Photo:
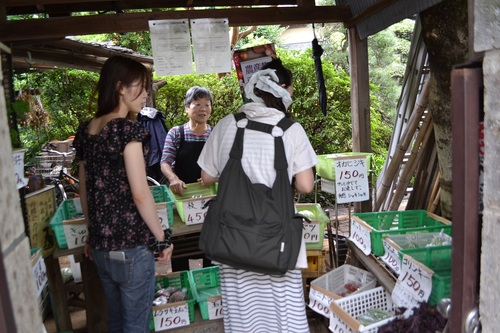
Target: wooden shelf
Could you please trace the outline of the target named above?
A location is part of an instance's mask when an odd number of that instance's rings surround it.
[[[366,255],[354,244],[350,241],[346,240],[348,247],[352,254],[351,257],[351,261],[357,261],[375,276],[379,283],[391,294],[393,289],[394,289],[397,278],[389,269],[372,254]],[[358,266],[355,262],[351,262],[354,266]]]

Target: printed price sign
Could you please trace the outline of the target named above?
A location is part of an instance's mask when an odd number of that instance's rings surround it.
[[[399,283],[399,287],[394,289],[392,294],[394,299],[401,303],[416,304],[419,302],[426,302],[428,299],[432,290],[432,276],[434,272],[424,265],[407,255],[403,255],[401,262],[401,270],[397,283]],[[396,303],[399,307],[404,305]]]
[[[385,253],[382,257],[382,259],[387,265],[390,268],[398,275],[399,275],[401,271],[401,267],[399,255],[398,251],[391,243],[391,242],[384,239],[383,242]]]
[[[220,294],[219,296],[207,297],[207,304],[208,314],[209,320],[218,319],[223,317],[223,315],[222,300]]]
[[[12,161],[14,168],[16,185],[17,189],[19,189],[27,185],[28,185],[28,179],[24,177],[24,161],[25,149],[21,149],[23,150],[18,150],[13,152],[12,155]]]
[[[309,302],[308,306],[314,311],[328,318],[330,313],[329,306],[333,299],[333,298],[326,295],[322,292],[313,288],[315,287],[311,285],[309,293]]]
[[[183,206],[185,217],[185,221],[186,225],[191,225],[196,224],[203,223],[208,209],[209,208],[204,205],[215,196],[211,196],[209,197],[204,197],[199,199],[187,200],[183,202]]]
[[[35,286],[36,294],[37,298],[41,293],[48,281],[47,273],[45,264],[43,259],[41,255],[41,251],[39,249],[32,257],[32,266],[35,282]]]
[[[369,200],[368,173],[366,162],[366,156],[362,155],[354,157],[343,157],[334,159],[335,171],[335,185],[337,202],[340,203],[357,202]]]
[[[156,332],[168,329],[171,329],[179,327],[190,325],[188,303],[184,301],[182,302],[173,303],[173,305],[165,305],[153,308],[154,326]]]
[[[320,227],[320,223],[315,221],[310,222],[312,223],[304,223],[303,226],[303,238],[306,244],[307,243],[315,243],[319,241],[320,239],[320,232],[323,232]]]
[[[162,203],[160,204],[156,204],[156,206],[158,217],[159,218],[162,229],[165,230],[169,228],[169,224],[167,207],[166,204]]]
[[[88,235],[87,225],[84,219],[80,219],[76,221],[63,221],[63,228],[67,243],[68,249],[71,249],[79,247],[84,246]]]
[[[370,233],[372,229],[370,226],[366,226],[357,221],[355,216],[351,221],[351,231],[349,239],[360,249],[362,250],[365,255],[370,254],[371,250],[371,242]]]

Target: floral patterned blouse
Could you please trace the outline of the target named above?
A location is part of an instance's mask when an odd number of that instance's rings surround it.
[[[98,135],[89,135],[88,130],[88,122],[82,123],[79,127],[73,143],[76,150],[76,159],[84,162],[86,174],[87,197],[88,213],[87,220],[91,248],[104,251],[120,250],[148,244],[150,232],[146,224],[140,215],[133,199],[124,164],[123,153],[126,145],[133,141],[143,142],[143,151],[145,160],[149,149],[150,136],[148,130],[140,124],[123,118],[116,118],[108,122]]]

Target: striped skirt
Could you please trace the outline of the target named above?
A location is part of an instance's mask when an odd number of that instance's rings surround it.
[[[274,276],[235,269],[224,264],[220,268],[220,276],[222,296],[222,302],[224,317],[224,332],[229,333],[309,333],[309,328],[303,291],[301,269],[289,271],[283,276]]]

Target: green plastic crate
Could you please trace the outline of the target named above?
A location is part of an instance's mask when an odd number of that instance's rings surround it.
[[[384,255],[385,251],[383,245],[383,237],[390,235],[396,235],[409,233],[426,232],[438,232],[442,231],[451,236],[452,229],[451,222],[443,218],[424,210],[409,210],[407,211],[373,212],[363,213],[354,213],[352,219],[370,229],[371,250],[374,255],[379,256]]]
[[[445,246],[441,246],[400,250],[400,259],[405,254],[410,256],[430,269],[434,271],[432,278],[432,288],[428,303],[432,306],[434,306],[443,298],[451,296],[451,267],[452,245],[447,245]]]
[[[173,198],[177,212],[180,217],[182,222],[188,224],[193,224],[202,223],[204,220],[204,215],[195,217],[192,222],[191,219],[192,217],[187,216],[184,209],[184,205],[190,202],[197,207],[201,207],[215,196],[217,192],[217,182],[208,187],[204,187],[199,183],[189,183],[191,184],[186,184],[186,188],[184,190],[182,195],[175,194],[168,189],[168,190]],[[205,208],[205,214],[207,208]]]
[[[323,243],[325,231],[329,218],[319,204],[315,203],[296,203],[295,206],[298,212],[306,210],[312,212],[314,215],[314,219],[311,219],[312,222],[318,222],[319,234],[317,235],[318,239],[314,240],[307,236],[308,233],[304,234],[306,247],[307,250],[321,250],[323,247]],[[316,232],[312,232],[308,235],[312,235],[312,237],[316,237]],[[307,227],[304,229],[307,231]]]
[[[81,206],[79,203],[80,198],[74,198],[76,199],[63,200],[57,209],[50,222],[50,225],[55,235],[57,244],[60,249],[64,249],[68,248],[66,237],[64,232],[63,223],[68,220],[85,223],[85,219],[81,210]]]
[[[404,249],[400,250],[400,260],[404,254],[408,255],[429,268],[433,270],[451,270],[452,245],[445,245],[443,246],[427,247],[411,249]]]
[[[193,323],[195,319],[195,309],[194,311],[195,300],[192,293],[188,278],[187,271],[182,271],[178,272],[174,272],[170,274],[156,277],[156,289],[162,288],[166,288],[172,286],[180,289],[185,287],[188,291],[188,300],[184,301],[188,304],[189,318],[190,323]],[[150,330],[153,331],[155,330],[154,324],[154,320],[153,311],[164,306],[153,306],[150,321]],[[168,303],[171,304],[176,304],[174,303]]]
[[[432,278],[433,287],[431,293],[429,297],[428,302],[431,306],[436,306],[442,298],[449,298],[451,295],[451,270],[446,271],[435,271]]]
[[[173,195],[170,191],[166,185],[161,185],[157,186],[150,186],[150,189],[156,204],[162,203],[166,203],[166,206],[169,226],[172,227],[174,223],[174,217],[173,212],[174,200]]]
[[[206,320],[210,319],[209,316],[208,309],[207,298],[221,295],[220,279],[219,274],[219,266],[212,266],[188,271],[188,275],[189,281],[193,295],[200,308],[202,319]]]
[[[354,157],[366,155],[366,162],[367,170],[370,170],[371,157],[372,153],[356,152],[347,152],[343,153],[338,153],[318,155],[318,163],[315,167],[316,173],[320,177],[331,180],[335,180],[335,168],[334,159],[342,157]]]

